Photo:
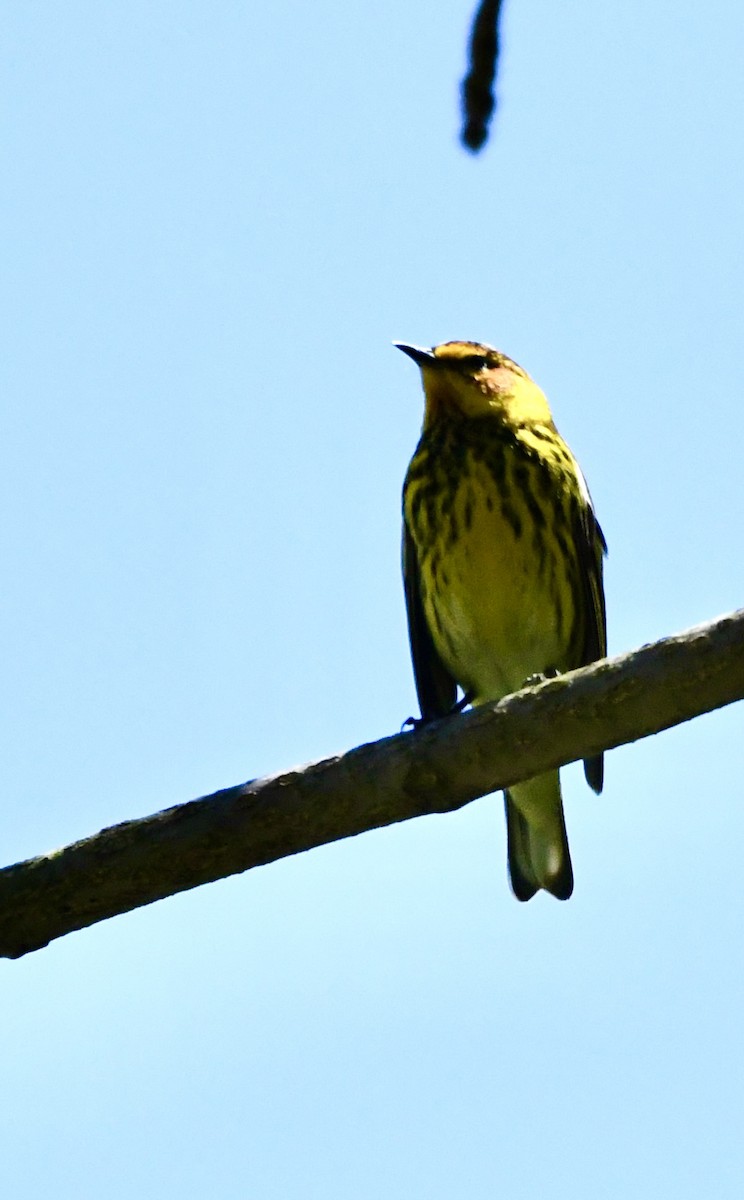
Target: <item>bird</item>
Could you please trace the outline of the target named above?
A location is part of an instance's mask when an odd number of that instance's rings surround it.
[[[451,341],[427,348],[400,342],[393,343],[420,367],[425,401],[422,433],[407,470],[403,490],[403,577],[411,655],[422,725],[467,706],[496,701],[530,683],[585,665],[606,656],[606,614],[602,564],[607,548],[581,468],[554,423],[546,396],[525,370],[501,351],[481,342]],[[564,901],[573,893],[573,876],[558,770],[551,770],[505,790],[508,868],[512,892],[524,902],[541,889]],[[603,787],[603,755],[584,760],[586,780],[597,794]]]

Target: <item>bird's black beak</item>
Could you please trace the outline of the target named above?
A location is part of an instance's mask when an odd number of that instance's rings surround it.
[[[434,365],[437,361],[431,349],[408,344],[396,342],[392,344],[411,358],[420,367],[430,366]]]

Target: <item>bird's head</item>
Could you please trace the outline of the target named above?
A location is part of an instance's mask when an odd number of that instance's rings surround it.
[[[549,423],[552,419],[547,401],[543,393],[522,368],[500,351],[482,343],[451,341],[428,349],[403,343],[393,343],[415,361],[421,370],[426,401],[425,425],[439,419],[493,415],[511,424]]]

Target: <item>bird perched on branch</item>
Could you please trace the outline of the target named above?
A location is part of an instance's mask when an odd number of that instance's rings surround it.
[[[403,568],[410,644],[422,722],[432,721],[466,704],[497,700],[538,678],[586,665],[606,654],[606,621],[601,565],[606,546],[581,469],[555,427],[544,393],[514,361],[486,344],[453,341],[428,349],[396,343],[421,369],[425,396],[423,431],[407,472],[403,492]],[[513,894],[524,901],[541,888],[564,900],[573,892],[573,875],[565,827],[558,770],[515,785],[505,792],[509,871]],[[586,779],[597,793],[603,785],[602,755],[584,761]],[[456,705],[458,684],[465,695]]]

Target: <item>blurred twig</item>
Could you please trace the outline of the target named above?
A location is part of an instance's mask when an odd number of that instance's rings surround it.
[[[461,137],[464,145],[474,153],[478,152],[487,140],[490,121],[495,107],[494,84],[499,58],[499,20],[502,0],[482,0],[473,21],[469,46],[469,69],[462,86],[463,125]]]
[[[176,893],[323,844],[420,815],[453,811],[475,798],[557,766],[644,737],[744,697],[744,610],[622,656],[602,661],[463,714],[454,715],[418,731],[398,735],[279,776],[234,787],[139,820],[122,823],[59,851],[0,870],[0,956],[15,958],[42,947],[55,938]]]

